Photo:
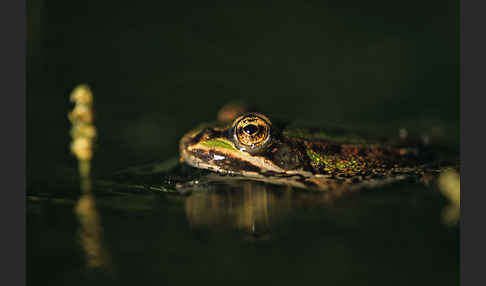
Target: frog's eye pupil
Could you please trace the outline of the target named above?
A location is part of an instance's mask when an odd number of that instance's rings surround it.
[[[245,126],[243,129],[244,132],[249,135],[253,135],[257,133],[259,131],[259,127],[253,124],[248,124],[250,125]]]

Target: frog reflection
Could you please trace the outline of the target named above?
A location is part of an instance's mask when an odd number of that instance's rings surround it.
[[[193,192],[190,196],[186,198],[184,204],[186,216],[192,229],[233,229],[250,235],[245,238],[264,240],[271,237],[272,230],[287,218],[295,207],[305,205],[331,203],[332,199],[329,194],[321,193],[299,193],[292,190],[291,187],[280,187],[270,186],[261,182],[249,181],[240,181],[232,183],[234,185],[219,185],[217,189],[209,191]]]

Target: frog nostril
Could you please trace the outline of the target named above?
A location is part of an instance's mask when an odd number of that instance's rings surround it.
[[[243,129],[243,130],[246,134],[251,135],[255,134],[259,131],[259,127],[253,124],[250,124],[246,126]]]

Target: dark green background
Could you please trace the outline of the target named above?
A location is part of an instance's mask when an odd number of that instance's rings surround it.
[[[323,1],[223,1],[217,2],[195,1],[116,1],[47,1],[29,0],[28,5],[27,120],[27,165],[29,172],[62,151],[67,156],[69,93],[78,83],[88,83],[93,88],[96,104],[99,145],[103,152],[98,152],[99,169],[166,158],[177,153],[177,141],[184,132],[200,122],[214,119],[219,108],[230,100],[241,99],[258,105],[262,111],[282,117],[318,124],[327,121],[344,121],[354,123],[403,121],[432,120],[456,124],[459,119],[458,1]]]
[[[27,107],[27,187],[31,188],[41,182],[53,187],[58,179],[76,176],[76,162],[69,153],[69,95],[75,84],[88,83],[94,91],[98,137],[92,172],[101,174],[129,166],[176,156],[179,137],[198,123],[215,119],[217,110],[228,101],[239,99],[259,106],[263,112],[287,119],[293,119],[317,125],[330,121],[373,126],[379,131],[385,126],[429,131],[439,125],[448,137],[458,137],[459,105],[459,40],[458,1],[433,0],[427,1],[59,1],[28,0]],[[141,283],[163,285],[163,281],[197,283],[210,276],[222,283],[258,284],[257,276],[268,275],[261,282],[297,283],[301,278],[313,283],[336,285],[360,285],[368,283],[379,285],[458,284],[458,230],[447,230],[439,224],[439,209],[445,203],[434,195],[421,195],[425,188],[405,186],[395,197],[371,197],[371,202],[356,206],[350,229],[324,208],[296,210],[284,226],[278,239],[265,245],[243,243],[235,237],[200,240],[188,229],[181,208],[166,201],[149,201],[149,212],[123,210],[102,210],[108,236],[127,284]],[[76,222],[71,206],[28,203],[27,275],[29,284],[85,285],[78,272],[82,263],[74,238]],[[363,217],[360,211],[370,212]]]

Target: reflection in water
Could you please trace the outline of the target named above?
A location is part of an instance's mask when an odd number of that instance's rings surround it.
[[[228,185],[220,184],[216,190],[209,191],[195,192],[185,199],[185,212],[190,224],[192,228],[204,228],[227,227],[233,228],[263,239],[268,238],[273,227],[288,216],[289,216],[292,209],[297,204],[321,204],[331,202],[332,198],[328,194],[322,193],[314,193],[310,192],[300,193],[294,191],[289,187],[276,188],[274,185],[270,187],[264,183],[252,181],[239,181],[234,185]]]
[[[217,191],[200,192],[194,193],[185,200],[185,211],[191,226],[196,227],[223,226],[230,226],[240,230],[254,234],[260,234],[267,233],[273,222],[287,213],[289,209],[288,202],[289,192],[276,193],[268,191],[263,184],[259,184],[252,182],[242,182],[244,186],[240,189],[229,189]]]
[[[96,208],[95,199],[91,192],[91,186],[90,177],[82,178],[81,188],[83,193],[76,204],[75,211],[78,217],[80,224],[79,231],[80,241],[85,253],[88,267],[91,268],[105,268],[110,269],[111,265],[109,255],[103,244],[103,229],[101,225],[99,215]]]
[[[267,190],[264,184],[250,182],[242,182],[241,189],[228,187],[223,190],[200,192],[195,192],[185,200],[185,211],[191,227],[231,227],[255,235],[264,235],[269,233],[271,226],[288,213],[290,209],[290,192],[286,191],[278,192]]]

